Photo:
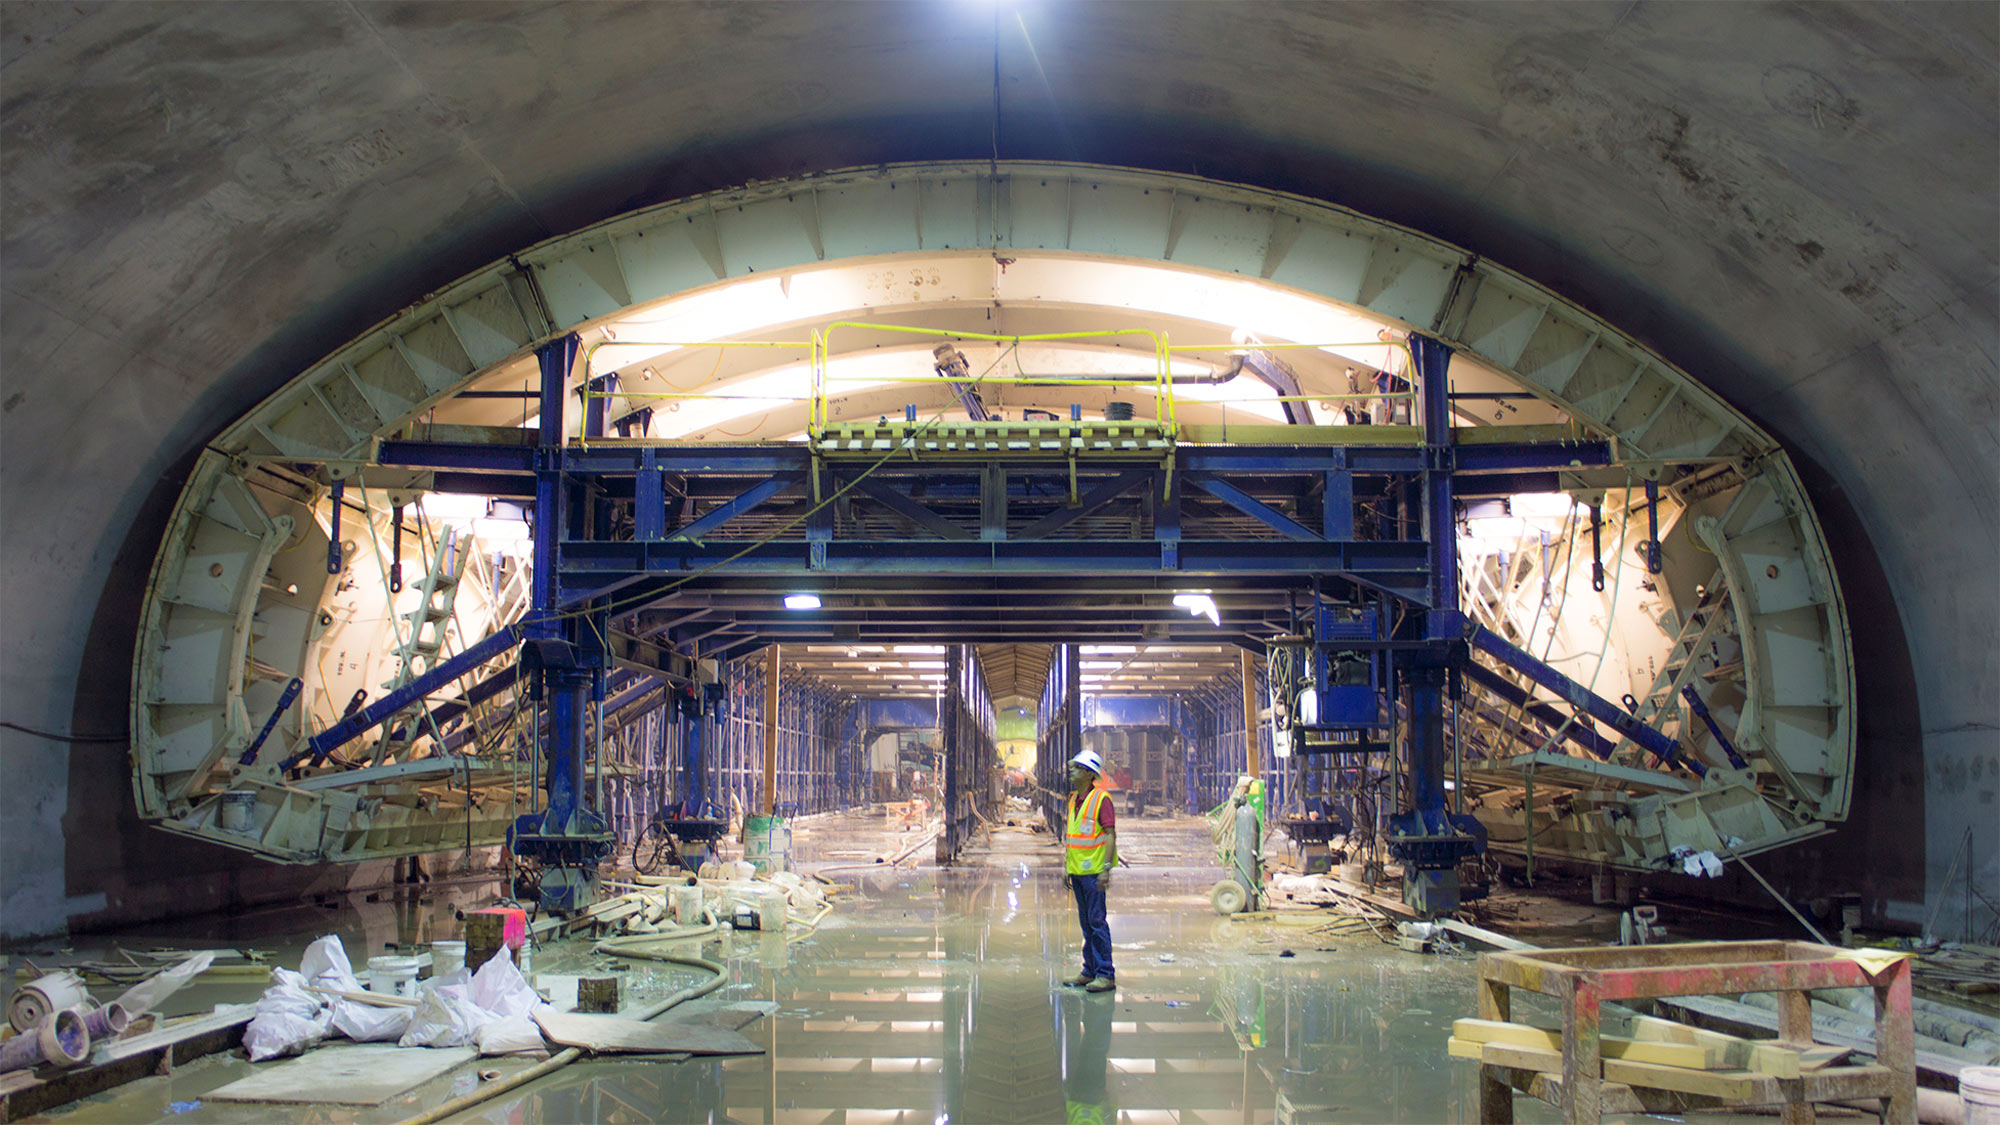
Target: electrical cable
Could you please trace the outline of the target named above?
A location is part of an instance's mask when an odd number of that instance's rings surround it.
[[[0,727],[12,730],[50,741],[75,744],[82,743],[106,743],[129,742],[131,738],[129,733],[110,735],[91,735],[63,734],[45,731],[10,721],[0,721]]]

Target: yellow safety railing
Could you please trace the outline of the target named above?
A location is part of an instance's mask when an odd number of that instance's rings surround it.
[[[841,320],[814,331],[808,340],[602,340],[587,345],[582,356],[583,387],[580,393],[586,418],[592,401],[616,398],[639,402],[696,400],[806,403],[808,435],[815,440],[823,436],[831,420],[829,383],[836,331],[891,333],[942,342],[971,341],[1006,345],[1002,358],[1026,344],[1138,338],[1149,342],[1154,370],[1148,375],[1072,377],[1036,375],[1021,370],[1017,354],[1014,374],[987,370],[953,382],[976,388],[982,385],[1017,385],[1150,388],[1156,400],[1156,422],[1170,439],[1180,429],[1171,361],[1180,353],[1234,353],[1252,347],[1263,351],[1389,348],[1405,356],[1404,372],[1415,370],[1407,342],[1396,340],[1278,343],[1170,344],[1164,331],[1132,328],[1012,335]],[[803,396],[767,393],[748,394],[678,389],[643,391],[620,385],[619,389],[591,390],[592,372],[597,353],[607,347],[673,350],[718,349],[717,369],[728,349],[776,349],[804,351],[809,373],[809,389]],[[1413,419],[1420,396],[1409,374],[1396,376],[1413,385],[1407,391],[1227,397],[1199,396],[1192,400],[1208,405],[1302,402],[1333,403],[1410,403]],[[871,376],[864,381],[873,384],[935,384],[942,378],[934,372],[904,376]],[[587,447],[591,436],[585,431],[578,441]]]
[[[815,340],[779,341],[671,341],[614,339],[593,342],[584,349],[582,356],[582,386],[580,392],[584,416],[587,420],[591,402],[598,399],[655,400],[700,400],[766,402],[777,401],[807,401],[809,414],[813,406],[810,396],[774,394],[736,394],[686,390],[640,391],[621,387],[616,390],[591,391],[592,368],[597,351],[607,347],[672,349],[676,351],[711,348],[718,349],[717,364],[718,370],[727,349],[788,349],[803,352],[809,365],[817,344]],[[590,440],[586,424],[579,427],[579,445],[587,448]]]
[[[1006,344],[1010,351],[1022,344],[1139,337],[1151,341],[1155,368],[1152,376],[1069,378],[1028,374],[996,375],[990,370],[956,381],[975,388],[981,385],[1025,385],[1102,387],[1151,386],[1159,406],[1157,421],[1169,436],[1176,432],[1168,344],[1165,334],[1139,328],[1015,335],[1007,335],[850,321],[835,322],[816,334],[809,433],[816,439],[822,436],[830,418],[827,371],[834,332],[839,329],[884,332],[922,337],[943,342],[962,340]],[[871,377],[868,382],[936,384],[941,377],[933,373],[909,376]]]

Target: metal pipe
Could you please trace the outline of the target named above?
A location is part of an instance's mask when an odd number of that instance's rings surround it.
[[[93,1009],[85,1015],[85,1025],[93,1041],[115,1039],[122,1035],[130,1025],[131,1016],[122,1004],[115,1001],[101,1007]]]
[[[331,498],[327,573],[338,575],[342,568],[342,544],[340,526],[340,518],[346,482],[341,478],[335,478],[331,484]]]
[[[1604,567],[1601,554],[1601,526],[1602,506],[1593,502],[1590,506],[1590,525],[1592,560],[1592,589],[1601,593],[1604,589]]]
[[[1523,769],[1525,789],[1524,809],[1525,843],[1525,881],[1530,887],[1534,883],[1534,780],[1535,766],[1532,762]]]
[[[389,589],[391,593],[400,593],[403,587],[401,546],[404,506],[400,504],[392,505],[392,541],[391,564],[389,574]]]
[[[594,800],[593,809],[600,817],[604,816],[603,752],[605,724],[604,673],[600,670],[593,676],[593,690],[595,713],[595,727],[593,739],[593,774]]]
[[[1661,572],[1661,550],[1658,525],[1658,499],[1659,491],[1657,481],[1647,480],[1644,486],[1648,520],[1648,540],[1645,546],[1648,573],[1657,574]]]
[[[50,1014],[34,1030],[24,1032],[0,1043],[0,1072],[19,1070],[49,1063],[61,1066],[73,1066],[83,1062],[89,1056],[90,1038],[84,1019],[75,1009],[63,1009]]]
[[[1243,692],[1242,696],[1245,742],[1245,770],[1252,779],[1261,778],[1261,750],[1256,688],[1255,656],[1246,649],[1240,652],[1240,670]]]
[[[773,643],[768,654],[766,693],[764,713],[765,727],[763,770],[763,811],[766,816],[775,815],[776,797],[775,793],[779,729],[781,646]]]

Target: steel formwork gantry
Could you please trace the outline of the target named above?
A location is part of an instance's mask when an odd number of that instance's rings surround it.
[[[1419,335],[1409,341],[1422,403],[1422,426],[1371,428],[1369,444],[1188,446],[1169,427],[1147,422],[846,426],[801,443],[722,447],[604,439],[601,418],[587,421],[583,442],[556,441],[578,342],[570,336],[543,347],[542,437],[534,447],[386,441],[376,451],[381,465],[435,472],[438,487],[535,497],[534,607],[523,625],[538,674],[534,688],[551,696],[549,810],[517,825],[515,846],[548,851],[560,866],[580,866],[604,829],[568,797],[564,779],[577,771],[584,694],[602,699],[610,623],[689,591],[719,591],[749,575],[797,582],[803,590],[847,575],[978,576],[1024,580],[1070,574],[1153,576],[1199,589],[1204,577],[1248,581],[1291,600],[1331,583],[1397,599],[1415,611],[1409,634],[1390,639],[1409,721],[1409,809],[1392,823],[1414,902],[1445,910],[1456,901],[1455,863],[1484,842],[1477,824],[1444,808],[1444,698],[1447,667],[1466,639],[1458,612],[1453,489],[1460,478],[1505,489],[1514,475],[1605,464],[1607,443],[1536,433],[1543,440],[1455,442],[1445,390],[1449,348]],[[916,590],[851,620],[755,616],[707,630],[724,636],[706,655],[726,661],[783,640],[870,635],[942,637],[965,625],[924,616],[951,609],[948,594]],[[1145,626],[1171,604],[1166,597],[1100,610],[1063,606],[1051,620],[991,620],[956,641],[1070,637]],[[940,719],[949,741],[976,743],[981,694],[965,653],[953,645],[948,674],[954,704]],[[961,838],[961,752],[946,754],[950,808],[940,854],[954,854]],[[1228,624],[1248,646],[1288,620],[1268,613]],[[794,721],[784,761],[799,761],[804,743]],[[821,730],[810,744],[831,748],[840,732]],[[1059,664],[1073,668],[1075,646],[1067,644]],[[1075,680],[1052,677],[1072,700]]]

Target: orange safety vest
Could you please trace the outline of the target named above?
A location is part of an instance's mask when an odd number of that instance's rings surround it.
[[[1102,873],[1109,866],[1110,836],[1099,821],[1100,812],[1107,795],[1104,791],[1094,789],[1080,801],[1073,797],[1069,800],[1066,834],[1066,873],[1070,875],[1086,875]]]

